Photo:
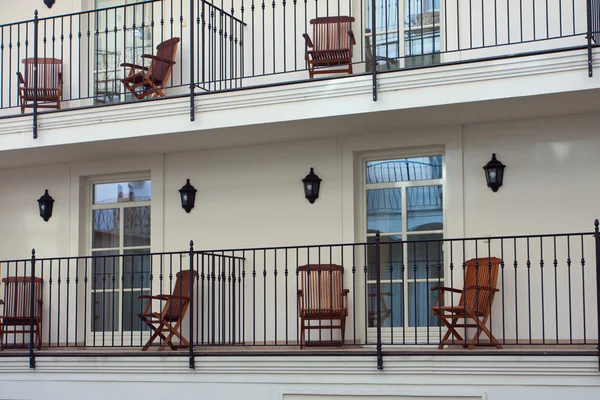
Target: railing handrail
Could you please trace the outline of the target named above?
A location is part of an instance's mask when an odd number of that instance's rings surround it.
[[[231,14],[217,6],[205,0],[198,0],[208,6],[216,9],[221,13],[228,16],[230,18],[243,25],[243,26],[247,26],[247,24],[243,21],[237,18]]]
[[[41,22],[48,20],[65,18],[92,13],[103,12],[121,8],[132,7],[137,6],[141,6],[158,2],[163,2],[163,0],[145,0],[145,1],[136,3],[126,4],[101,8],[87,10],[83,10],[75,12],[64,14],[55,15],[44,17],[38,18],[38,21]],[[23,24],[32,23],[34,22],[34,19],[28,19],[4,24],[0,24],[0,29],[5,27]]]

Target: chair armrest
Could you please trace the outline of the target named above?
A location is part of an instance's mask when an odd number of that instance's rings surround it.
[[[302,289],[298,289],[298,297],[303,297],[303,291]]]
[[[349,289],[343,289],[342,291],[342,295],[347,296],[349,293]]]
[[[4,301],[0,299],[0,305],[4,305]]]
[[[152,295],[154,296],[146,295],[141,295],[143,296],[138,296],[138,299],[146,299],[157,300],[166,301],[172,299],[188,300],[189,302],[189,297],[185,296],[164,295]]]
[[[61,72],[58,73],[59,84],[61,84],[62,86],[63,82],[63,73]]]
[[[22,72],[16,72],[17,76],[18,76],[19,84],[23,84],[24,86],[25,82],[24,79],[21,73]]]
[[[309,35],[305,33],[305,34],[302,35],[305,40],[306,43],[309,48],[313,48],[314,46],[314,45]]]
[[[434,287],[430,289],[432,290],[430,291],[439,291],[443,292],[448,291],[456,293],[462,293],[463,291],[458,289],[446,287]]]
[[[492,292],[498,292],[499,290],[499,289],[487,286],[482,286],[473,285],[465,287],[465,291],[470,290],[484,290]]]
[[[134,64],[128,63],[121,63],[120,66],[123,67],[129,67],[133,69],[140,69],[146,71],[150,68],[148,67],[142,66]]]
[[[176,62],[172,60],[168,59],[161,58],[150,54],[145,54],[141,56],[143,57],[141,58],[149,58],[153,60],[165,63],[172,65],[176,64]]]

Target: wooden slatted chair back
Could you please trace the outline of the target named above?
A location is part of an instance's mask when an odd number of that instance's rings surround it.
[[[190,291],[198,274],[195,270],[184,270],[177,273],[175,286],[171,294],[173,296],[170,300],[166,301],[162,313],[163,319],[172,322],[178,321],[186,312],[190,299]]]
[[[5,322],[12,324],[11,321],[20,320],[31,319],[31,291],[33,285],[34,295],[34,317],[40,318],[42,312],[41,305],[43,278],[19,277],[12,276],[1,279],[5,286],[4,297],[4,314]]]
[[[54,58],[38,58],[37,78],[38,96],[38,100],[42,101],[47,100],[54,100],[60,96],[60,91],[62,84],[62,60]],[[34,59],[32,58],[22,59],[24,66],[24,88],[32,91],[34,86]],[[31,96],[33,96],[33,92],[31,92]]]
[[[322,311],[324,312],[335,311],[339,312],[344,309],[342,291],[343,293],[342,281],[343,277],[342,272],[342,266],[333,264],[309,264],[297,268],[301,276],[301,282],[303,294],[303,303],[300,308],[307,312]]]
[[[466,267],[464,279],[464,290],[459,303],[460,306],[465,306],[466,310],[477,315],[485,315],[490,312],[491,304],[493,299],[494,293],[488,290],[468,289],[469,287],[474,286],[496,288],[501,259],[494,257],[489,258],[476,258],[466,261]]]
[[[355,21],[354,17],[342,16],[334,17],[322,17],[313,19],[309,22],[313,25],[313,35],[314,51],[319,52],[340,52],[340,59],[350,58],[352,56],[351,29],[351,23]]]
[[[168,79],[170,75],[172,67],[171,63],[160,62],[162,60],[175,61],[176,54],[180,38],[173,38],[160,43],[157,47],[156,55],[157,59],[153,59],[150,67],[148,73],[157,84],[164,84]]]

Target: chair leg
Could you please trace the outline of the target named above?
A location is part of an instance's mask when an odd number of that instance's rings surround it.
[[[346,318],[347,317],[343,316],[340,322],[341,328],[341,345],[342,349],[344,347],[345,339],[345,322]]]
[[[301,328],[300,347],[301,349],[304,347],[305,339],[305,319],[303,318],[301,318]]]

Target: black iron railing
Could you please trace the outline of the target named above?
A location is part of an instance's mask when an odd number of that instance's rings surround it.
[[[1,356],[29,355],[31,367],[35,367],[35,357],[85,349],[87,354],[123,355],[140,353],[142,347],[167,349],[162,355],[188,356],[192,368],[195,357],[208,348],[221,347],[220,354],[236,354],[235,348],[255,349],[278,348],[299,355],[312,355],[311,349],[291,350],[298,347],[329,346],[333,355],[343,345],[346,353],[361,347],[359,354],[377,356],[377,367],[383,368],[384,354],[404,353],[456,355],[472,354],[466,348],[477,347],[476,354],[539,354],[553,348],[554,354],[598,354],[599,331],[600,237],[597,221],[595,232],[447,239],[381,241],[377,233],[363,243],[214,250],[190,250],[181,252],[53,258],[35,258],[0,262],[0,292],[4,292]],[[465,325],[461,318],[440,320],[439,316],[460,306],[477,317]],[[151,315],[161,315],[172,330],[157,334],[143,319]],[[31,282],[31,276],[43,280],[41,290],[17,289],[15,282]],[[179,281],[185,276],[193,280],[187,287]],[[167,298],[179,301],[172,306],[164,305]],[[491,350],[482,352],[480,347],[492,345]],[[469,296],[478,309],[469,307]],[[33,310],[38,303],[42,305],[39,313]],[[439,287],[446,295],[441,300]]]
[[[330,2],[278,0],[270,2],[227,0],[216,3],[207,0],[167,1],[149,0],[142,2],[51,17],[0,25],[0,112],[6,108],[5,116],[15,115],[10,109],[21,106],[20,88],[48,83],[30,81],[20,84],[16,73],[26,74],[25,60],[40,66],[43,59],[59,59],[61,68],[61,83],[50,82],[61,89],[61,109],[99,106],[137,100],[120,81],[129,75],[129,67],[120,64],[129,63],[149,65],[149,58],[143,59],[142,54],[155,54],[157,45],[171,38],[180,38],[179,46],[169,78],[164,84],[166,97],[190,96],[193,117],[193,97],[204,93],[306,80],[308,76],[306,34],[315,42],[335,42],[336,38],[314,37],[312,20],[322,17],[348,16],[354,18],[351,28],[356,43],[351,59],[354,74],[372,74],[376,100],[377,74],[381,72],[573,49],[588,49],[590,75],[592,48],[597,44],[600,33],[600,10],[598,0],[558,0],[558,8],[547,3],[530,3],[508,0],[477,2],[466,0],[399,0],[395,2],[374,0]],[[47,98],[38,98],[31,109],[35,117],[40,107],[48,103]],[[340,62],[333,57],[329,66],[336,67]],[[334,35],[337,30],[331,29],[325,35]]]

